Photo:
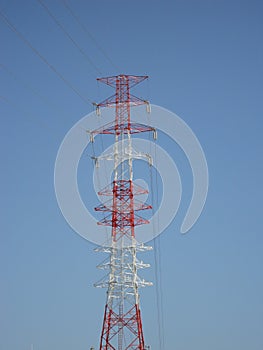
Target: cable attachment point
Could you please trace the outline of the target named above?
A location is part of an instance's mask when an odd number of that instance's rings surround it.
[[[157,133],[157,129],[154,129],[153,132],[153,139],[156,140],[157,140],[157,135],[158,137]]]
[[[100,108],[98,104],[94,102],[92,103],[93,105],[96,109],[96,115],[99,116],[101,115]]]
[[[147,156],[149,166],[152,167],[153,165],[153,159],[151,155],[147,154],[146,153],[146,158]]]
[[[98,117],[99,115],[100,117],[101,113],[99,106],[96,107],[96,113]]]
[[[94,143],[94,135],[91,131],[87,130],[85,131],[89,134],[90,140],[90,142]]]
[[[149,102],[149,101],[146,100],[145,102],[146,104],[146,109],[147,113],[149,113],[150,115],[151,111],[151,106]]]
[[[95,166],[97,168],[99,168],[99,161],[98,157],[96,157],[92,156],[91,159],[94,160]]]

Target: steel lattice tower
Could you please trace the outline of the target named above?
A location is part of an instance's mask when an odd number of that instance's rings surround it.
[[[153,284],[140,278],[137,273],[138,269],[150,266],[137,259],[137,252],[151,249],[152,248],[137,242],[135,236],[135,226],[150,223],[136,213],[153,207],[140,201],[136,197],[149,192],[133,183],[133,158],[142,158],[146,155],[134,153],[132,146],[132,134],[150,131],[156,132],[151,126],[131,122],[131,107],[145,104],[149,112],[149,102],[130,94],[130,89],[149,77],[145,76],[119,75],[96,79],[114,88],[115,94],[95,106],[99,114],[100,107],[115,107],[115,121],[91,132],[92,142],[97,134],[111,134],[115,137],[113,154],[105,158],[114,160],[114,173],[112,182],[98,193],[102,198],[110,198],[94,209],[105,213],[105,217],[97,224],[111,227],[111,236],[110,243],[95,250],[109,253],[109,258],[97,267],[110,270],[108,275],[99,283],[94,286],[107,288],[107,295],[100,341],[100,350],[144,350],[145,346],[142,325],[138,288]]]

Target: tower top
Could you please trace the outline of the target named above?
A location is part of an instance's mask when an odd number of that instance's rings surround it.
[[[122,84],[127,85],[128,83],[129,88],[131,88],[145,80],[148,79],[148,76],[138,76],[132,75],[118,74],[120,75],[107,77],[97,78],[97,82],[98,81],[115,88],[118,84]]]
[[[145,104],[149,105],[149,102],[140,98],[130,94],[130,89],[137,85],[148,78],[148,76],[141,76],[129,75],[119,74],[121,75],[107,77],[97,78],[97,81],[101,82],[105,84],[114,88],[115,90],[115,94],[109,97],[105,100],[95,105],[98,112],[99,107],[113,107],[118,106],[121,104],[126,104],[127,107],[131,106],[135,106]]]

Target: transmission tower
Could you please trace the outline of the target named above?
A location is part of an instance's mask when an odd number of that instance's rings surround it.
[[[135,226],[142,225],[150,222],[137,214],[137,212],[153,208],[136,197],[149,192],[133,182],[133,158],[139,159],[148,158],[151,165],[150,156],[135,151],[132,147],[132,135],[144,132],[153,132],[155,138],[156,134],[155,129],[147,125],[131,122],[131,111],[132,107],[145,104],[148,112],[150,111],[150,106],[148,101],[138,98],[130,93],[130,89],[148,78],[147,76],[120,75],[96,79],[100,82],[110,86],[115,89],[115,93],[110,97],[95,106],[98,115],[101,107],[115,108],[115,120],[90,133],[91,141],[94,141],[96,135],[101,134],[114,135],[114,143],[113,152],[102,158],[114,161],[113,180],[106,188],[101,189],[98,193],[102,198],[109,198],[94,209],[104,213],[104,218],[97,223],[100,225],[109,226],[111,231],[110,240],[106,245],[96,248],[97,251],[108,253],[108,259],[97,267],[110,270],[107,276],[94,286],[107,288],[107,294],[99,350],[143,350],[147,348],[144,341],[138,288],[148,286],[153,284],[139,277],[137,273],[138,269],[145,268],[150,266],[137,258],[137,252],[147,251],[153,248],[137,242],[135,235]],[[95,158],[96,165],[101,159]]]

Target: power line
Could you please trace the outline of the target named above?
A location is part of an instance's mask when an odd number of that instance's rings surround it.
[[[41,5],[52,19],[59,27],[67,37],[74,45],[80,52],[93,68],[95,69],[97,73],[101,74],[101,72],[98,68],[94,63],[87,55],[83,50],[77,43],[73,38],[67,31],[64,27],[56,18],[52,13],[45,3],[41,0],[37,0],[40,5],[41,3]]]
[[[27,111],[21,107],[21,106],[7,98],[3,96],[0,96],[0,100],[1,99],[20,113],[22,112],[23,114],[27,116],[27,118],[34,122],[34,123],[38,123],[40,126],[42,130],[43,128],[43,127],[51,134],[49,135],[53,135],[54,130],[46,123],[45,123],[41,117],[37,115],[32,116],[34,115],[32,113]],[[37,116],[37,118],[35,117]]]
[[[160,350],[164,350],[163,321],[162,323],[163,318],[162,313],[163,313],[162,302],[162,295],[160,289],[160,270],[159,261],[160,263],[159,254],[159,245],[157,245],[157,241],[156,232],[156,225],[154,217],[154,205],[158,206],[158,201],[154,197],[153,171],[151,166],[150,169],[150,178],[152,198],[153,205],[152,208],[153,233],[154,263],[155,285],[156,300],[157,312],[158,337],[159,344],[159,348]],[[158,226],[157,229],[158,231]]]
[[[63,0],[63,3],[65,7],[76,21],[82,29],[85,34],[91,39],[97,48],[108,61],[113,67],[119,71],[120,70],[119,68],[112,60],[103,48],[99,45],[97,41],[87,28],[87,27],[83,25],[79,18],[73,11],[66,0]]]
[[[39,93],[39,91],[33,86],[26,81],[17,76],[17,75],[6,66],[4,64],[0,63],[0,67],[14,79],[14,80],[19,82],[23,87],[37,95],[44,103],[53,109],[54,107],[57,108],[59,107],[52,102],[48,101],[48,100],[46,97]]]
[[[159,350],[165,350],[164,326],[164,322],[163,315],[164,315],[163,308],[163,296],[162,279],[161,256],[161,250],[159,238],[155,235],[160,231],[159,213],[158,209],[159,201],[159,197],[157,173],[158,168],[157,155],[157,151],[156,140],[154,143],[154,150],[152,150],[152,143],[150,139],[150,134],[148,134],[150,147],[149,154],[153,154],[153,158],[155,161],[155,169],[156,167],[155,176],[153,174],[153,166],[149,166],[150,174],[150,182],[152,198],[152,214],[153,230],[154,266],[155,282],[155,287],[157,310],[157,318],[158,332]],[[147,124],[150,125],[150,119],[148,114],[147,118],[148,120]],[[155,222],[155,216],[157,216],[157,220]],[[155,206],[157,211],[155,214]],[[155,193],[154,187],[157,191]]]
[[[163,297],[162,278],[161,257],[161,247],[159,237],[154,240],[154,246],[156,250],[156,258],[158,271],[157,272],[159,280],[158,282],[159,294],[160,302],[159,300],[160,308],[160,313],[161,335],[161,340],[163,348],[165,350],[164,323],[163,314],[164,316],[163,307]],[[159,189],[157,176],[157,172],[155,172],[155,180],[157,207],[159,204]],[[154,147],[154,156],[156,164],[156,169],[158,169],[157,149],[156,142],[155,140]],[[157,227],[158,233],[160,230],[160,223],[159,212],[157,212]]]
[[[86,103],[93,104],[93,101],[87,97],[85,97],[80,93],[78,91],[60,72],[58,72],[56,68],[51,64],[48,61],[23,35],[22,33],[18,31],[15,27],[1,11],[0,10],[0,14],[2,18],[6,23],[25,44],[43,61],[60,79],[71,89]]]

